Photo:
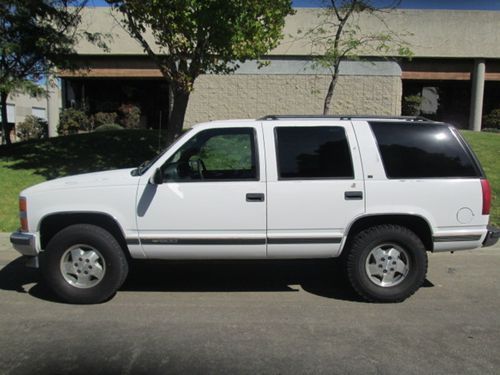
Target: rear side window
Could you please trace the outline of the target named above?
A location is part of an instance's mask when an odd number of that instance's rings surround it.
[[[278,171],[279,179],[316,179],[339,178],[351,179],[354,178],[353,169],[349,147],[344,128],[340,127],[277,127],[275,130],[276,136]]]
[[[386,174],[388,178],[439,178],[462,177],[480,177],[480,171],[468,152],[448,127],[436,124],[416,123],[386,123],[372,122],[370,124],[378,143]]]

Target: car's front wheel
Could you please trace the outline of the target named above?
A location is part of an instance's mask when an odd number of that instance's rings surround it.
[[[347,273],[351,284],[358,294],[368,301],[381,302],[396,302],[404,300],[413,294],[425,281],[427,270],[427,255],[423,243],[417,235],[406,227],[394,225],[380,225],[366,229],[355,236],[347,256]]]
[[[43,277],[50,288],[62,299],[67,302],[84,304],[97,303],[107,300],[117,291],[124,281],[128,272],[128,263],[122,248],[115,238],[107,231],[100,227],[87,224],[78,224],[67,227],[56,234],[49,242],[41,258],[41,268]]]

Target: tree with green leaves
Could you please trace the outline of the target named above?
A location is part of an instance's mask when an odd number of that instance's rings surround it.
[[[81,22],[81,12],[88,0],[2,0],[0,4],[0,90],[2,125],[4,135],[3,140],[9,143],[7,116],[7,98],[10,93],[23,92],[33,95],[46,93],[44,88],[36,83],[42,78],[46,77],[53,72],[56,67],[67,69],[73,69],[72,57],[75,53],[74,46],[80,38],[84,38],[105,48],[101,34],[79,31],[78,27]]]
[[[339,70],[341,62],[347,60],[356,60],[363,56],[374,55],[383,56],[396,55],[404,57],[412,57],[412,52],[407,42],[403,39],[405,35],[397,34],[390,28],[384,20],[384,15],[393,10],[400,4],[401,0],[387,0],[385,4],[381,1],[367,0],[325,0],[328,6],[319,14],[319,21],[315,26],[305,30],[298,30],[302,35],[299,39],[308,39],[315,53],[314,58],[315,65],[329,70],[331,78],[324,100],[323,109],[323,114],[327,115],[330,110],[333,95],[339,76]],[[359,20],[360,16],[369,16],[379,21],[381,32],[368,32],[360,27]]]
[[[123,15],[122,21],[131,36],[138,41],[144,50],[153,60],[168,83],[172,93],[173,105],[169,115],[167,131],[167,143],[171,143],[181,132],[190,95],[196,78],[201,74],[210,73],[228,74],[236,70],[239,63],[249,59],[259,59],[278,44],[281,38],[286,16],[293,13],[290,0],[173,0],[169,1],[151,0],[106,0]],[[152,40],[148,37],[150,31]]]

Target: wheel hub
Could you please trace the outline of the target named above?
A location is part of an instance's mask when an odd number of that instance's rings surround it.
[[[408,254],[404,248],[395,244],[387,243],[378,246],[371,250],[366,259],[365,268],[367,274],[370,280],[378,286],[387,287],[392,287],[401,283],[406,277],[410,268],[410,262]]]
[[[91,246],[79,244],[68,248],[61,258],[60,268],[65,281],[71,285],[78,288],[90,288],[95,286],[103,279],[106,269],[105,260],[99,251]]]

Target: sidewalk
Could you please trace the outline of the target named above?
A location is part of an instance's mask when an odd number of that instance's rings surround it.
[[[9,240],[10,234],[11,233],[0,232],[0,252],[6,251],[13,250]]]
[[[10,233],[0,232],[0,269],[14,260],[21,255],[16,251],[15,251],[10,243]]]

